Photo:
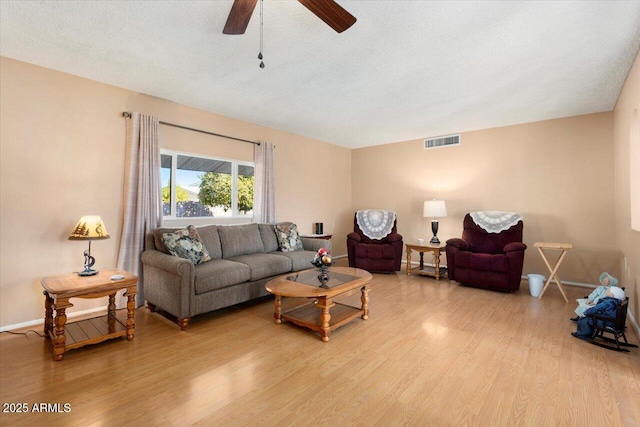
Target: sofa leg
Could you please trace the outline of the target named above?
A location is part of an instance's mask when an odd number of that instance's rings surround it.
[[[188,318],[179,318],[178,317],[177,322],[181,329],[181,331],[183,331],[188,327],[190,320],[190,318],[186,317]]]
[[[156,312],[157,311],[157,307],[153,304],[147,301],[147,305],[148,309],[152,312]]]

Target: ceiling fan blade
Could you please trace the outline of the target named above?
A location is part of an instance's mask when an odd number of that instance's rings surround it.
[[[337,32],[340,33],[351,27],[356,22],[356,18],[339,5],[334,0],[297,0]]]
[[[248,25],[254,9],[258,0],[234,0],[232,7],[223,30],[223,34],[228,34],[233,35],[244,34]]]

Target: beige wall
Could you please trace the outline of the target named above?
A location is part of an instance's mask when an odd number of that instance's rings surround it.
[[[615,181],[616,243],[622,255],[619,265],[619,270],[624,272],[621,276],[630,300],[630,309],[639,321],[640,305],[640,232],[631,229],[630,196],[630,184],[631,180],[630,165],[630,139],[633,133],[631,127],[636,126],[634,138],[640,131],[640,125],[636,119],[640,113],[640,55],[639,53],[628,76],[613,113],[615,157]],[[634,164],[640,164],[640,159],[636,158]],[[625,257],[627,267],[625,272]],[[635,122],[631,119],[635,117]]]
[[[96,268],[103,269],[115,266],[122,224],[121,220],[125,126],[121,111],[137,111],[158,116],[162,120],[251,140],[264,140],[276,143],[276,187],[277,219],[295,221],[303,233],[312,232],[312,222],[325,222],[325,230],[341,237],[348,233],[351,211],[351,150],[307,138],[202,111],[171,102],[5,58],[0,58],[0,245],[0,328],[42,318],[44,300],[39,282],[42,277],[76,271],[82,267],[85,243],[66,240],[82,214],[100,214],[112,239],[93,242],[92,253],[97,259]],[[161,126],[161,146],[175,150],[248,160],[253,158],[251,145],[182,130]],[[101,306],[102,301],[76,300],[76,306],[69,313]],[[335,254],[346,253],[344,239],[337,238],[333,241]]]
[[[422,218],[422,201],[434,198],[446,199],[449,217],[441,219],[440,240],[460,235],[463,215],[469,211],[490,209],[519,211],[525,216],[525,244],[541,241],[566,241],[575,244],[560,272],[561,279],[594,284],[600,271],[608,271],[622,279],[632,296],[632,311],[638,314],[638,272],[640,264],[640,233],[630,231],[628,142],[631,113],[640,106],[640,66],[637,59],[614,112],[581,116],[464,133],[461,146],[423,151],[421,140],[350,150],[311,139],[206,112],[175,103],[1,57],[0,93],[0,327],[31,321],[43,315],[40,277],[79,270],[86,244],[66,239],[81,214],[101,214],[112,239],[94,242],[92,249],[99,269],[115,265],[121,228],[124,122],[121,111],[136,111],[156,115],[163,120],[252,140],[264,140],[276,143],[277,219],[296,221],[303,233],[312,231],[312,222],[325,222],[325,230],[334,234],[334,254],[345,254],[344,236],[351,230],[353,210],[369,208],[393,209],[398,213],[399,229],[407,241],[431,237],[427,219]],[[252,145],[161,126],[162,147],[171,149],[246,160],[252,160]],[[535,249],[527,250],[524,273],[547,273]],[[80,300],[71,312],[100,306],[101,302]],[[629,268],[624,272],[624,256]]]
[[[398,216],[398,229],[406,241],[432,237],[429,220],[422,217],[422,205],[424,200],[441,199],[446,200],[448,217],[440,219],[440,241],[461,236],[463,216],[469,211],[500,210],[521,212],[524,217],[524,241],[530,248],[526,251],[524,273],[548,273],[532,243],[537,241],[572,242],[575,248],[567,256],[559,272],[561,279],[584,283],[597,283],[599,272],[606,271],[619,276],[621,255],[615,241],[614,210],[614,161],[612,135],[612,113],[601,113],[463,133],[461,146],[424,150],[420,140],[354,150],[352,154],[353,209],[394,209]]]

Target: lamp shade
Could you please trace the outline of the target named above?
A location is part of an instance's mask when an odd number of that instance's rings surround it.
[[[434,218],[439,217],[446,217],[447,215],[445,202],[441,200],[432,200],[424,202],[423,213],[423,217],[430,217]]]
[[[103,221],[100,216],[90,215],[92,216],[82,216],[69,237],[69,240],[91,240],[106,239],[110,238]]]

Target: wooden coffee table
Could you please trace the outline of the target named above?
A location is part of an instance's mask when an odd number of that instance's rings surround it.
[[[329,341],[329,333],[360,316],[365,321],[368,317],[369,287],[368,283],[372,277],[370,273],[361,269],[346,267],[331,267],[328,273],[330,280],[323,288],[317,277],[320,273],[318,269],[311,269],[285,275],[269,281],[266,285],[266,290],[275,296],[275,323],[280,324],[283,319],[300,326],[319,332],[323,342]],[[336,302],[333,299],[356,289],[361,289],[361,300],[362,304],[359,308]],[[282,310],[282,297],[305,298],[313,299],[312,301],[284,312]]]
[[[44,333],[46,338],[50,339],[53,345],[53,359],[59,361],[63,359],[65,351],[119,337],[126,336],[128,340],[133,340],[135,327],[135,296],[137,292],[137,276],[122,270],[102,270],[96,275],[83,277],[73,274],[45,278],[40,282],[44,288],[45,306]],[[66,309],[73,306],[70,302],[70,298],[95,298],[109,296],[109,301],[106,315],[83,320],[67,324]],[[121,289],[126,289],[127,303],[127,309],[116,311],[115,300],[115,294]],[[122,275],[123,279],[115,280],[110,278],[114,275]],[[53,314],[54,309],[56,313],[54,319]]]

